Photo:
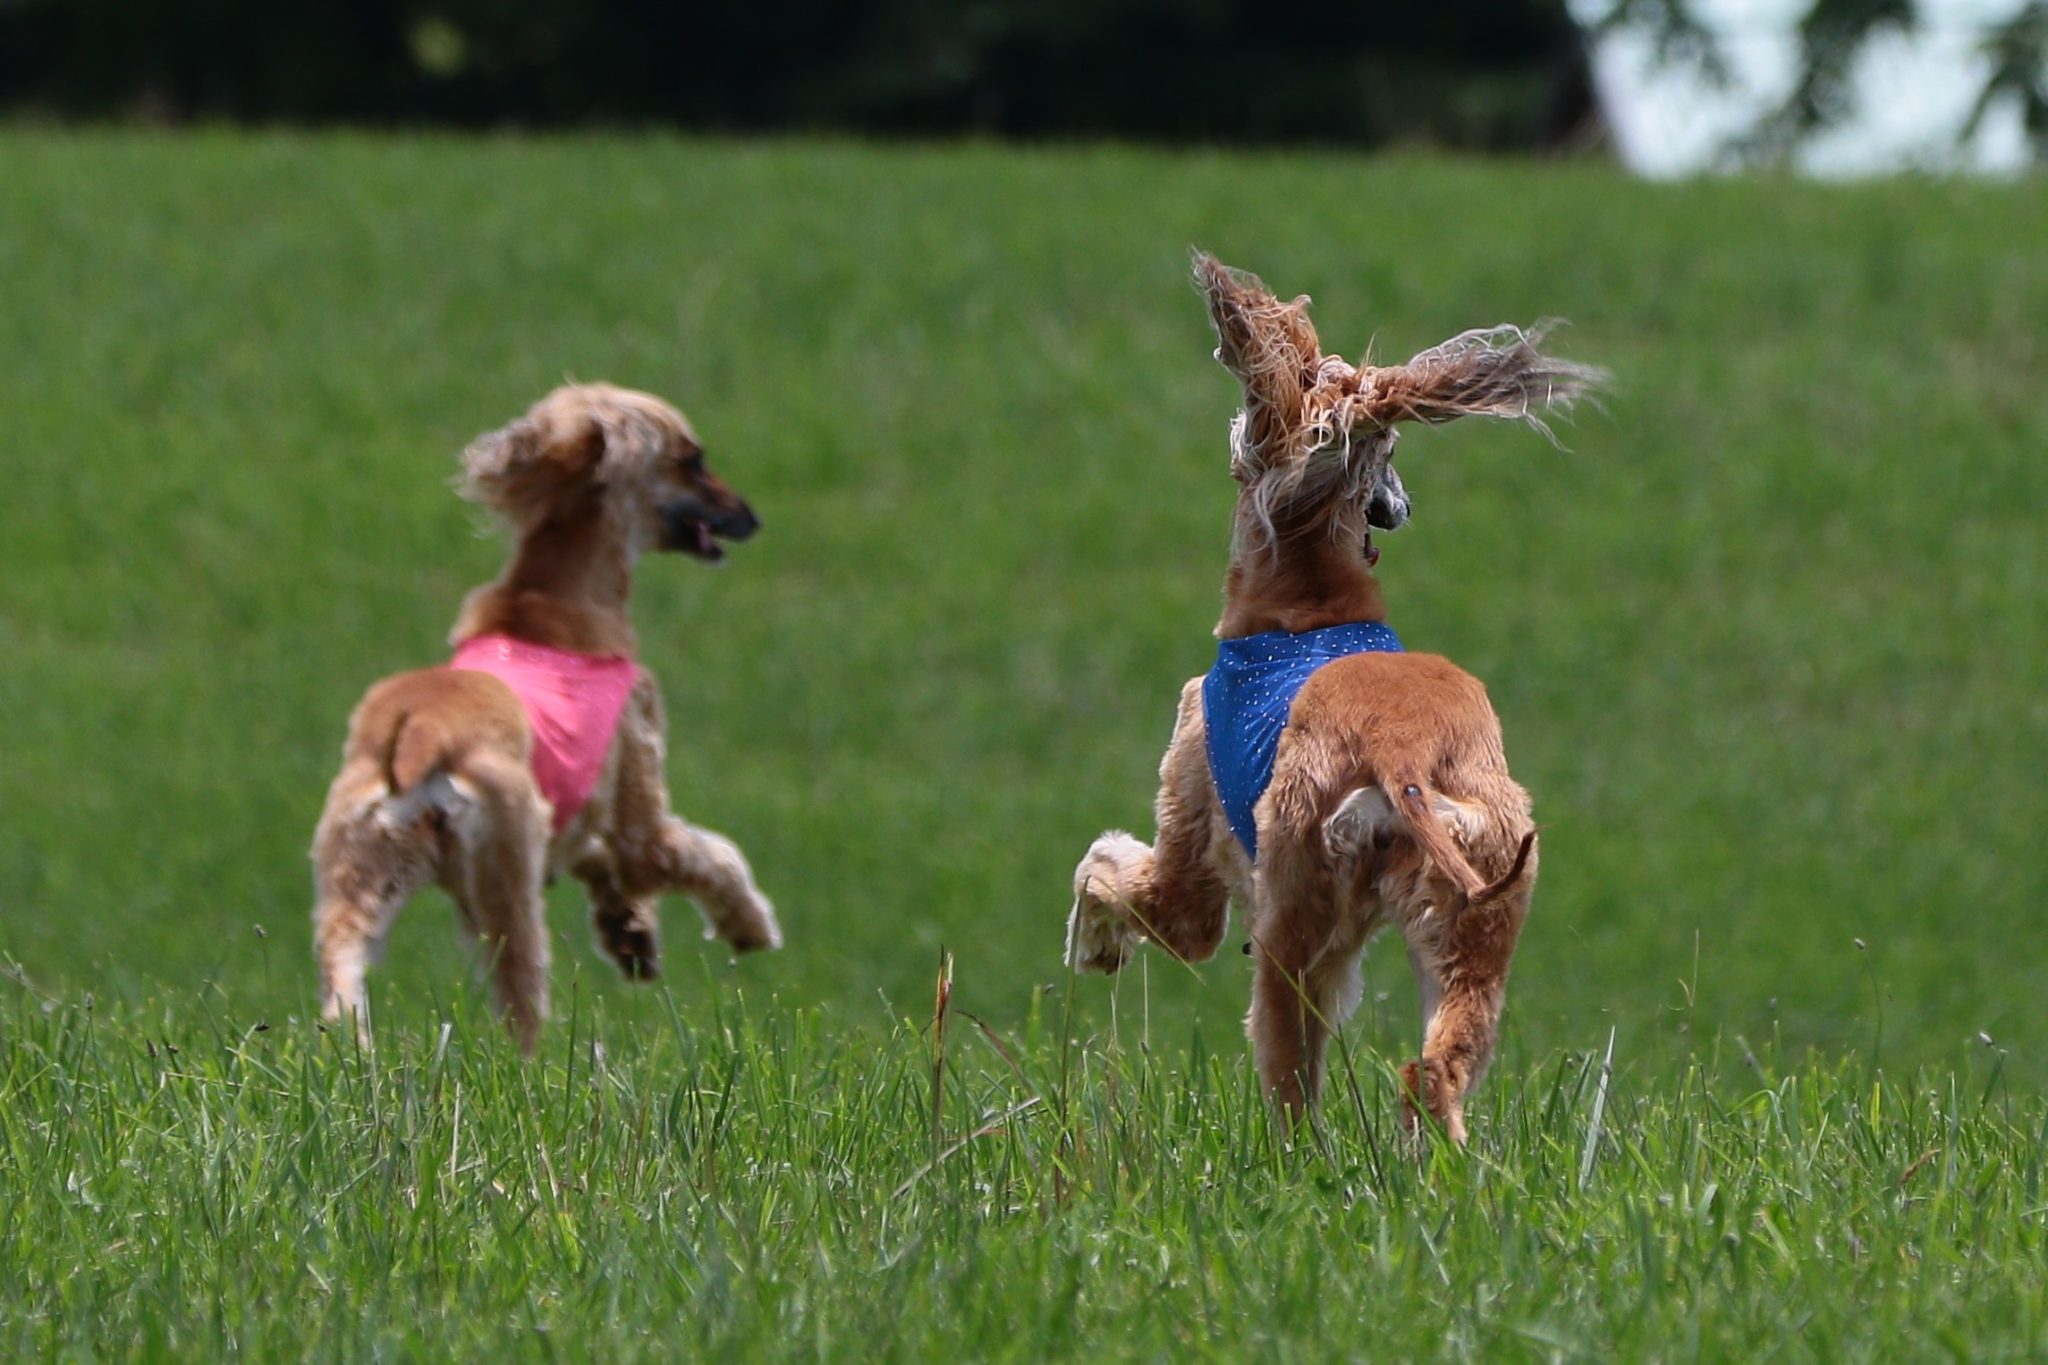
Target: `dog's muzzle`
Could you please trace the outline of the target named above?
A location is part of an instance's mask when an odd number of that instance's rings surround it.
[[[741,501],[732,507],[710,507],[695,499],[682,499],[661,507],[662,529],[661,548],[686,553],[714,563],[725,556],[719,540],[743,541],[759,529],[760,522],[749,506]]]
[[[1389,531],[1397,530],[1408,521],[1411,509],[1409,498],[1395,469],[1390,463],[1382,471],[1366,508],[1367,524],[1374,529]]]

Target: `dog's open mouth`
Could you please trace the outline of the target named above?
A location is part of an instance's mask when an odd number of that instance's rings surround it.
[[[708,562],[723,560],[725,552],[710,521],[687,509],[671,507],[664,513],[663,548],[682,552]]]
[[[1380,556],[1380,551],[1374,543],[1371,532],[1367,531],[1363,536],[1362,552],[1363,558],[1369,568],[1374,566],[1378,563]]]
[[[724,551],[718,543],[710,526],[706,522],[696,521],[689,528],[693,539],[685,545],[686,551],[704,559],[714,561],[723,558]]]

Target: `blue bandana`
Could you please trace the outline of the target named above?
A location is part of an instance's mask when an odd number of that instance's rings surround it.
[[[1229,823],[1249,856],[1256,860],[1258,839],[1252,811],[1271,781],[1280,735],[1285,727],[1294,698],[1313,672],[1336,659],[1365,652],[1403,652],[1395,631],[1382,623],[1350,623],[1297,634],[1278,631],[1219,641],[1218,660],[1203,682],[1203,694],[1207,748],[1212,777]]]

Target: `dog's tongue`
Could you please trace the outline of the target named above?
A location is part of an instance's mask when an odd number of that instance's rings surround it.
[[[715,554],[717,548],[713,534],[709,526],[701,521],[694,526],[698,551],[707,557]]]
[[[1370,569],[1378,563],[1381,553],[1374,543],[1369,532],[1364,537],[1363,553],[1365,561]]]

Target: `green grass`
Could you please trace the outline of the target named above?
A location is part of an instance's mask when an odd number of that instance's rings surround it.
[[[2047,827],[2048,563],[2044,563],[2048,183],[1636,184],[1598,165],[806,144],[12,132],[0,148],[0,952],[26,984],[0,984],[0,1330],[19,1351],[454,1353],[489,1342],[784,1355],[1161,1353],[1184,1332],[1219,1354],[1739,1355],[1851,1353],[2039,1353]],[[1553,451],[1525,432],[1466,423],[1403,443],[1415,524],[1381,545],[1394,625],[1486,679],[1545,829],[1544,868],[1471,1158],[1414,1170],[1388,1154],[1381,1066],[1413,1049],[1412,999],[1398,950],[1369,958],[1367,1005],[1351,1029],[1360,1102],[1335,1106],[1324,1146],[1284,1153],[1247,1089],[1241,956],[1072,990],[1057,965],[1072,862],[1105,824],[1143,827],[1178,685],[1207,665],[1229,509],[1223,430],[1234,399],[1184,271],[1191,242],[1316,297],[1326,342],[1398,357],[1468,325],[1565,314],[1564,351],[1615,370],[1614,392]],[[490,1030],[445,902],[416,902],[372,986],[388,1040],[373,1064],[311,1031],[305,850],[351,703],[375,676],[438,658],[458,599],[503,553],[445,486],[458,448],[569,374],[653,388],[680,401],[766,525],[724,571],[650,561],[637,588],[644,654],[667,693],[678,806],[742,841],[784,914],[786,951],[729,966],[672,907],[669,991],[631,991],[595,960],[572,887],[554,893],[559,1004],[541,1066],[517,1067]],[[949,1137],[1036,1094],[1042,1102],[892,1198],[929,1154],[929,1058],[913,1035],[941,944],[958,954],[957,997],[1016,1052],[1024,1080],[957,1019]],[[1613,1135],[1580,1193],[1590,1055],[1617,1036]],[[457,1076],[467,1090],[455,1173],[445,1171]]]
[[[0,1350],[17,1359],[58,1356],[417,1358],[790,1359],[1651,1359],[2038,1358],[2048,1347],[2048,1221],[2042,1203],[2048,1108],[2014,1103],[1987,1069],[1896,1083],[1848,1066],[1680,1064],[1653,1087],[1618,1076],[1603,1097],[1598,1056],[1560,1055],[1487,1092],[1472,1152],[1406,1155],[1381,1073],[1340,1073],[1322,1133],[1290,1147],[1260,1099],[1240,1048],[1061,1046],[1053,1000],[1010,1039],[952,1020],[953,1064],[934,1129],[929,1044],[906,1027],[881,1040],[842,1038],[816,1011],[725,1009],[715,1026],[576,1013],[537,1063],[523,1063],[474,1017],[389,1032],[374,1056],[301,1027],[242,1034],[216,1017],[15,1008],[0,1077],[0,1177],[21,1194],[0,1202],[0,1241],[13,1268],[0,1309]]]

